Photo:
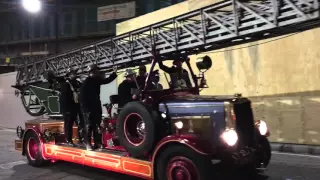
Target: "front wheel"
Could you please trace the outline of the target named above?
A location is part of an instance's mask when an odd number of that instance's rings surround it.
[[[245,165],[243,168],[237,169],[240,171],[238,172],[243,172],[246,174],[254,175],[254,176],[260,173],[263,173],[264,169],[269,165],[271,158],[271,147],[267,137],[263,136],[259,136],[258,142],[255,155],[255,159],[253,163]]]
[[[28,161],[28,162],[31,166],[38,167],[46,164],[50,161],[45,160],[42,155],[41,146],[39,138],[34,132],[28,132],[26,135],[24,142],[24,147]]]
[[[268,138],[264,136],[260,136],[258,143],[257,154],[257,161],[256,166],[258,166],[257,168],[261,167],[259,166],[262,165],[264,169],[265,168],[269,165],[271,158],[271,148]]]
[[[207,180],[212,179],[210,172],[212,165],[210,162],[210,158],[206,158],[205,156],[200,154],[196,152],[190,148],[183,145],[174,145],[165,149],[158,157],[156,161],[156,178],[159,180]]]

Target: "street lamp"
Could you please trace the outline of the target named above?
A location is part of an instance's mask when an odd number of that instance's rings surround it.
[[[32,13],[36,13],[40,11],[41,9],[41,2],[38,0],[22,0],[22,5],[24,8],[25,9],[29,12]]]

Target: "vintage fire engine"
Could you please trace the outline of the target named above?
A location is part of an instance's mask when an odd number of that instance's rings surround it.
[[[212,159],[230,167],[243,167],[251,172],[268,166],[271,156],[271,152],[268,139],[269,133],[267,125],[264,121],[254,119],[250,100],[238,94],[231,96],[206,96],[200,95],[200,90],[206,87],[204,72],[212,66],[212,60],[207,56],[198,59],[196,63],[200,75],[196,76],[187,57],[192,54],[196,54],[205,51],[217,49],[254,40],[264,39],[302,30],[317,27],[319,23],[319,0],[285,0],[247,1],[229,0],[219,2],[204,8],[104,41],[99,42],[70,52],[19,67],[15,88],[21,92],[22,97],[29,96],[28,101],[33,103],[26,104],[27,100],[23,100],[25,107],[30,114],[39,115],[45,112],[49,114],[50,118],[27,121],[25,127],[17,126],[17,134],[18,138],[15,142],[16,149],[21,151],[27,158],[30,165],[39,166],[58,160],[66,161],[131,175],[147,179],[155,179],[164,180],[171,179],[196,180],[211,179],[214,175]],[[49,89],[40,76],[47,70],[55,71],[58,76],[63,76],[68,68],[78,68],[80,76],[85,73],[82,69],[94,62],[108,75],[113,66],[123,69],[144,64],[151,64],[151,73],[159,61],[174,59],[178,57],[184,58],[193,82],[193,87],[178,89],[151,90],[146,88],[140,91],[141,100],[132,102],[124,106],[118,114],[112,114],[112,107],[117,104],[119,96],[115,95],[110,97],[110,104],[104,105],[108,110],[108,116],[102,120],[101,133],[106,148],[100,151],[86,151],[84,147],[72,147],[64,146],[63,121],[53,117],[59,116],[59,109],[57,101],[59,91]],[[33,112],[30,105],[37,105],[38,111]],[[76,128],[73,137],[77,139]]]

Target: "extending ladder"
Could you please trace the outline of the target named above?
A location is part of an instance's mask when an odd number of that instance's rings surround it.
[[[16,85],[27,84],[32,84],[41,80],[41,75],[48,69],[55,71],[58,76],[63,76],[68,68],[72,68],[79,69],[78,73],[81,74],[85,72],[85,67],[95,62],[104,72],[108,73],[114,65],[123,68],[149,63],[154,51],[163,59],[168,58],[173,54],[181,53],[188,55],[219,49],[235,45],[269,38],[282,35],[318,27],[320,23],[319,12],[319,0],[275,0],[253,1],[226,0],[211,5],[140,29],[118,36],[91,44],[87,46],[31,63],[19,66],[16,82]]]

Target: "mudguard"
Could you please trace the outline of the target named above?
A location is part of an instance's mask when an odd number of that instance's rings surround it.
[[[25,156],[26,154],[24,146],[25,141],[25,137],[27,133],[32,132],[36,133],[40,141],[41,151],[41,152],[43,159],[47,160],[48,158],[47,159],[44,155],[44,140],[40,131],[36,128],[27,128],[24,133],[22,140],[22,155]]]
[[[181,144],[186,146],[192,149],[198,153],[200,154],[207,155],[214,153],[214,149],[204,140],[200,138],[195,135],[183,134],[178,134],[176,135],[171,135],[164,138],[158,143],[154,150],[154,152],[152,156],[152,161],[154,161],[158,153],[161,152],[162,149],[167,147],[171,145],[172,144]]]

